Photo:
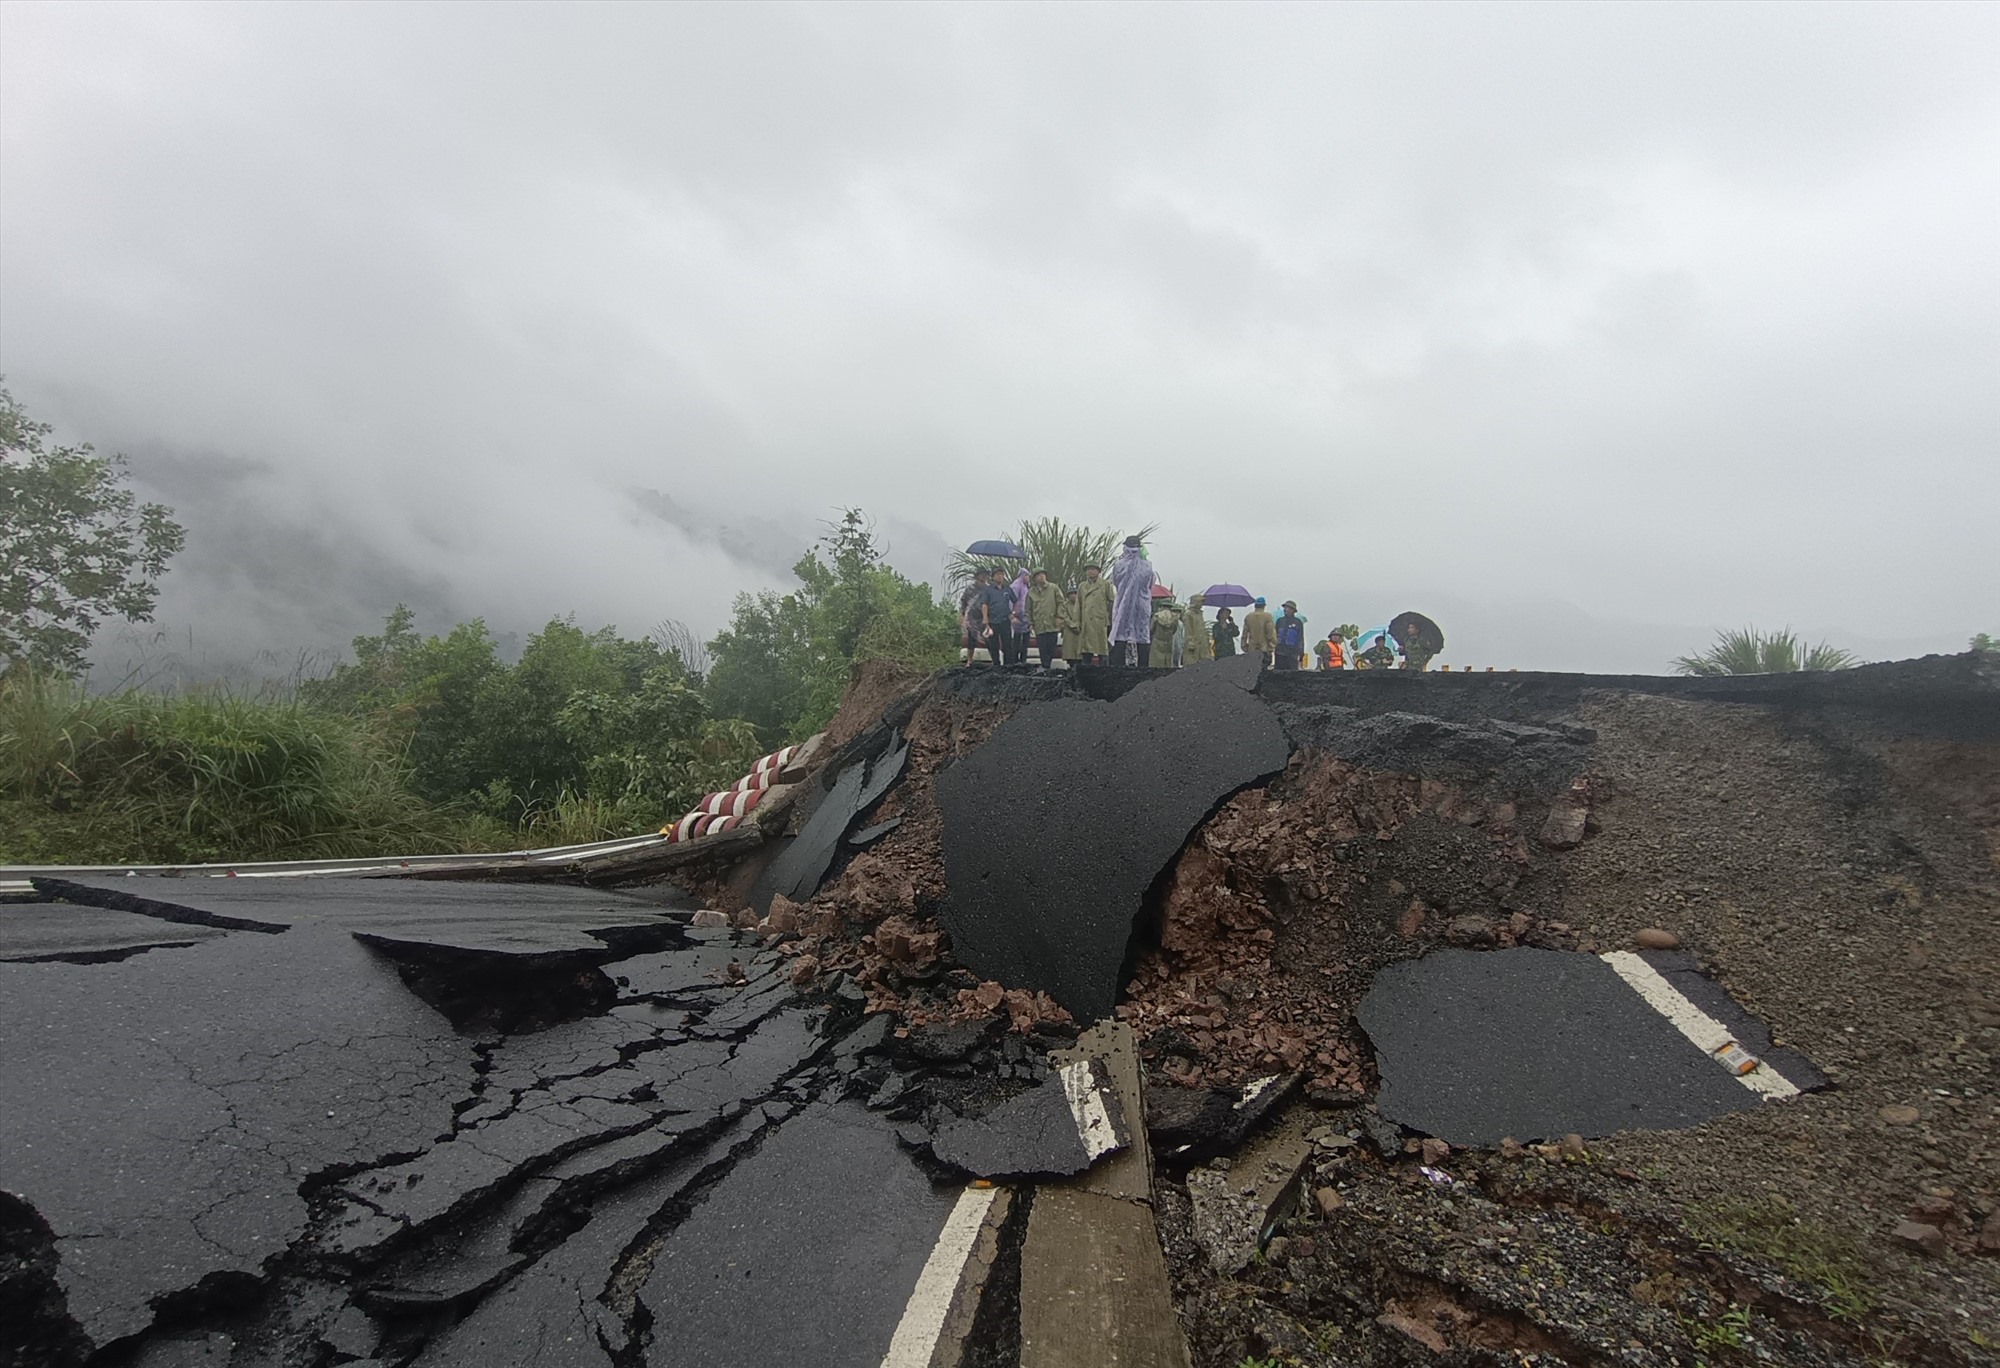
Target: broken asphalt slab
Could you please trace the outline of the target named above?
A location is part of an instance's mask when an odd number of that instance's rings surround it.
[[[1374,1047],[1382,1081],[1377,1103],[1381,1116],[1415,1131],[1467,1147],[1494,1147],[1504,1138],[1547,1140],[1573,1133],[1596,1138],[1629,1129],[1680,1129],[1762,1104],[1762,1097],[1697,1046],[1599,956],[1528,948],[1488,952],[1444,950],[1381,970],[1355,1014]]]
[[[113,909],[40,902],[0,905],[0,960],[13,962],[64,961],[83,963],[109,961],[154,949],[183,948],[222,936],[226,932],[207,926],[175,923]]]
[[[760,875],[748,901],[760,916],[768,913],[773,897],[782,895],[800,904],[809,900],[817,891],[853,823],[879,801],[902,775],[911,748],[897,731],[887,731],[887,747],[877,756],[850,762],[834,776],[830,789],[820,798],[797,835]]]
[[[1089,1169],[1101,1159],[1132,1144],[1132,1132],[1104,1061],[1082,1059],[1060,1066],[1051,1080],[1000,1103],[979,1117],[949,1119],[932,1133],[931,1151],[939,1161],[978,1178],[1078,1175]]]
[[[513,955],[574,954],[610,960],[643,948],[675,944],[684,918],[620,894],[560,886],[505,884],[455,884],[388,879],[335,877],[279,880],[135,876],[120,878],[36,877],[39,892],[77,904],[119,910],[172,922],[234,930],[277,932],[308,924],[332,926],[388,944]]]
[[[1108,704],[1074,697],[1026,705],[999,726],[988,741],[937,776],[948,893],[940,918],[961,963],[1008,986],[1046,992],[1081,1021],[1108,1017],[1121,990],[1138,917],[1150,886],[1200,823],[1229,793],[1284,769],[1290,753],[1284,732],[1269,708],[1255,697],[1260,662],[1247,657],[1201,665],[1148,680]]]

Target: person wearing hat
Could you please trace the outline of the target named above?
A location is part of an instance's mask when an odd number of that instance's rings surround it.
[[[1153,640],[1161,646],[1160,657],[1153,662],[1179,669],[1181,662],[1172,649],[1182,624],[1182,615],[1171,598],[1156,599],[1153,620]]]
[[[1202,616],[1206,597],[1202,594],[1197,593],[1190,596],[1183,621],[1186,638],[1184,652],[1184,663],[1190,665],[1213,658],[1213,646],[1209,625]]]
[[[1058,640],[1067,615],[1067,604],[1061,588],[1051,582],[1046,571],[1038,569],[1033,572],[1025,603],[1027,625],[1035,640],[1042,670],[1050,670],[1057,655]]]
[[[1255,598],[1251,612],[1246,614],[1242,627],[1241,646],[1244,653],[1261,655],[1266,666],[1271,666],[1278,644],[1274,620],[1266,606],[1266,601],[1262,596]]]
[[[1288,600],[1283,603],[1283,613],[1273,623],[1276,641],[1274,667],[1281,670],[1298,670],[1302,664],[1306,651],[1305,619],[1297,613],[1297,603]]]
[[[1157,574],[1143,552],[1140,538],[1135,535],[1126,537],[1123,549],[1111,572],[1115,595],[1111,627],[1112,644],[1117,647],[1112,663],[1148,668],[1153,632],[1153,610],[1152,591],[1157,583]]]
[[[1103,579],[1101,567],[1091,565],[1084,567],[1083,580],[1078,587],[1075,614],[1077,660],[1082,663],[1104,664],[1110,649],[1110,633],[1115,603],[1115,592],[1111,583]]]
[[[1216,621],[1210,630],[1210,637],[1214,659],[1220,659],[1236,656],[1239,629],[1233,618],[1232,610],[1226,606],[1219,609]]]
[[[1368,648],[1359,654],[1355,663],[1356,669],[1384,669],[1393,667],[1396,663],[1395,653],[1387,643],[1387,636],[1383,633],[1377,633],[1370,639],[1371,643]]]
[[[1328,633],[1327,638],[1314,646],[1320,670],[1342,670],[1345,665],[1346,646],[1338,627]]]

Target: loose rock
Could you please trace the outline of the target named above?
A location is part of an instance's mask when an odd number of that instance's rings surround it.
[[[1921,1118],[1917,1107],[1900,1104],[1893,1104],[1881,1108],[1877,1114],[1884,1123],[1894,1126],[1906,1126],[1915,1124]]]
[[[1892,1238],[1906,1247],[1930,1257],[1938,1257],[1944,1253],[1946,1246],[1943,1233],[1935,1226],[1906,1220],[1898,1223],[1892,1232]]]
[[[1649,927],[1635,933],[1634,940],[1641,948],[1655,950],[1672,950],[1678,948],[1680,941],[1679,937],[1673,933],[1661,928]]]

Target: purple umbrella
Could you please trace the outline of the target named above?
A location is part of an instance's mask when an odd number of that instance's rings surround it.
[[[1254,596],[1241,586],[1227,583],[1213,585],[1203,592],[1205,606],[1213,608],[1218,607],[1246,607],[1254,603]]]

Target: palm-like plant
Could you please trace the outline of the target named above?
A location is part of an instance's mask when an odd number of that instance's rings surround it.
[[[1675,659],[1676,672],[1684,675],[1715,676],[1847,669],[1859,663],[1858,656],[1824,642],[1809,646],[1790,629],[1762,633],[1753,627],[1719,632],[1715,644],[1706,651]]]
[[[1088,527],[1069,524],[1054,516],[1022,521],[1012,540],[1029,554],[1026,568],[1046,570],[1052,582],[1066,587],[1080,580],[1085,566],[1095,564],[1108,570],[1112,555],[1127,534],[1119,531],[1102,532]],[[961,551],[949,555],[943,571],[947,592],[961,588],[980,570],[1004,570],[1010,577],[1019,563],[998,558],[972,555]],[[1136,533],[1144,541],[1157,530],[1157,524],[1148,524]]]

